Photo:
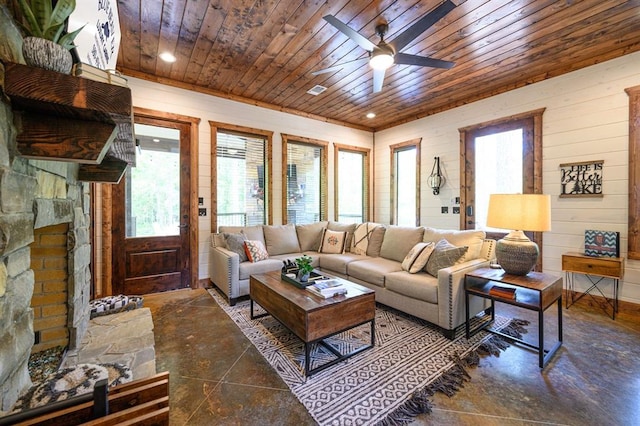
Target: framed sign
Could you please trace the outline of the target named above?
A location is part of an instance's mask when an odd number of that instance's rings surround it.
[[[117,0],[82,0],[76,2],[76,8],[70,17],[68,25],[69,32],[85,26],[75,39],[76,50],[80,61],[103,70],[115,69],[119,48],[121,35],[118,15]]]
[[[604,160],[599,160],[585,162],[560,164],[561,174],[561,186],[560,197],[602,197],[603,167]]]

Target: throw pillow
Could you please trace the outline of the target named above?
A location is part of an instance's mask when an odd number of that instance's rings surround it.
[[[245,245],[246,255],[249,261],[253,263],[270,258],[264,245],[261,241],[255,240],[248,240],[244,243]]]
[[[240,258],[240,262],[248,261],[245,251],[244,247],[244,243],[246,240],[246,236],[241,233],[236,234],[226,233],[224,234],[226,243],[228,249],[233,252],[238,254]]]
[[[323,229],[327,227],[328,221],[321,221],[323,222],[312,223],[310,224],[296,225],[296,229],[301,251],[318,251]]]
[[[417,243],[407,254],[404,259],[401,265],[402,269],[403,270],[408,272],[418,257],[422,252],[428,245],[428,243]]]
[[[458,247],[454,246],[445,239],[442,239],[435,245],[433,253],[431,254],[425,267],[426,271],[432,276],[437,277],[439,270],[445,268],[452,266],[465,254],[468,249],[468,246]]]
[[[347,237],[347,232],[334,231],[326,229],[323,232],[319,252],[324,253],[340,254],[344,252],[345,245]]]
[[[330,221],[327,226],[327,230],[328,229],[332,231],[346,232],[346,239],[345,244],[344,251],[349,251],[351,247],[351,242],[353,234],[356,228],[357,223],[345,223]]]
[[[424,247],[416,258],[408,271],[409,273],[414,274],[420,272],[426,265],[435,248],[435,243],[425,243],[428,244]]]
[[[379,224],[370,222],[365,222],[357,225],[353,236],[351,250],[352,253],[360,255],[367,255],[367,250],[375,228],[379,227]]]

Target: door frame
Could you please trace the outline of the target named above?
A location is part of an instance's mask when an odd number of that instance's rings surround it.
[[[475,156],[467,154],[467,146],[474,137],[485,135],[487,128],[502,126],[507,130],[512,128],[517,123],[529,122],[532,134],[525,135],[524,164],[532,164],[533,173],[523,175],[523,193],[543,194],[542,171],[542,118],[545,108],[534,110],[501,118],[478,124],[464,127],[459,129],[460,139],[460,221],[459,226],[461,230],[469,229],[470,221],[474,221],[475,214],[469,216],[467,207],[472,205],[475,210],[475,201],[471,195],[475,184],[474,174],[469,172],[474,170]],[[536,267],[537,271],[542,271],[542,265],[543,237],[542,232],[527,232],[528,237],[539,246],[540,253]],[[504,237],[507,233],[487,233],[487,238],[498,239]]]
[[[189,146],[190,156],[189,191],[188,214],[189,227],[188,232],[189,257],[188,261],[190,270],[189,285],[192,289],[201,287],[199,278],[198,241],[198,232],[199,226],[197,187],[199,172],[198,166],[199,128],[200,118],[137,107],[133,107],[134,117],[141,117],[175,122],[188,125],[190,129]],[[99,279],[96,283],[96,294],[105,296],[117,293],[118,287],[113,281],[112,267],[114,256],[113,250],[114,244],[112,230],[113,226],[112,219],[112,199],[113,185],[101,184],[96,188],[96,196],[100,198],[100,202],[92,200],[96,213],[96,221],[94,227],[96,235],[100,235],[102,241],[99,247],[94,246],[94,260],[101,259],[101,263],[96,262],[93,269],[93,274],[99,274]]]

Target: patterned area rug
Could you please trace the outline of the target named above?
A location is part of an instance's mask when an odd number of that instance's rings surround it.
[[[430,399],[438,390],[452,396],[469,377],[465,368],[478,365],[480,355],[497,354],[509,346],[503,339],[485,332],[480,332],[467,342],[461,330],[453,341],[446,338],[436,329],[424,321],[385,306],[377,305],[375,323],[375,346],[308,378],[304,377],[304,345],[298,338],[271,316],[250,320],[250,302],[246,300],[231,306],[213,289],[208,289],[211,295],[279,374],[295,395],[320,425],[339,425],[406,424],[419,414],[431,412]],[[343,353],[370,343],[370,325],[366,324],[326,340]],[[497,317],[494,327],[517,337],[526,332],[523,327],[527,322]],[[312,350],[312,368],[335,357],[321,345],[313,345]],[[256,313],[262,313],[256,304]]]

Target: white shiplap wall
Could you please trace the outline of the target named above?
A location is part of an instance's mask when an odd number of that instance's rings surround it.
[[[545,272],[561,275],[561,254],[568,251],[580,251],[583,247],[585,229],[600,229],[621,232],[621,254],[626,257],[628,192],[628,98],[624,89],[640,85],[640,53],[635,53],[448,111],[376,133],[375,138],[375,221],[388,223],[390,218],[389,196],[390,156],[389,145],[422,136],[421,213],[421,226],[459,229],[459,216],[451,214],[452,198],[459,195],[459,128],[540,108],[546,108],[543,117],[543,192],[552,196],[552,231],[544,233],[543,262]],[[604,160],[603,181],[604,198],[560,198],[560,163]],[[625,277],[621,285],[621,299],[640,304],[640,261],[627,261]],[[438,196],[434,196],[427,184],[434,156],[439,156],[447,181]],[[577,283],[580,289],[586,289],[586,279],[578,276]],[[449,214],[440,214],[440,206],[449,206]]]
[[[282,210],[281,205],[282,183],[280,178],[282,171],[282,146],[281,133],[319,139],[331,142],[366,147],[372,147],[372,133],[353,129],[229,100],[129,77],[129,86],[131,87],[134,106],[195,117],[201,119],[199,127],[198,196],[204,198],[204,205],[207,209],[207,216],[199,218],[198,244],[199,270],[199,279],[209,278],[209,251],[211,200],[210,169],[211,139],[209,120],[266,130],[273,131],[273,194],[274,224],[282,224]],[[329,188],[333,188],[333,144],[330,143],[328,180]],[[333,198],[329,196],[329,218],[333,220]]]

